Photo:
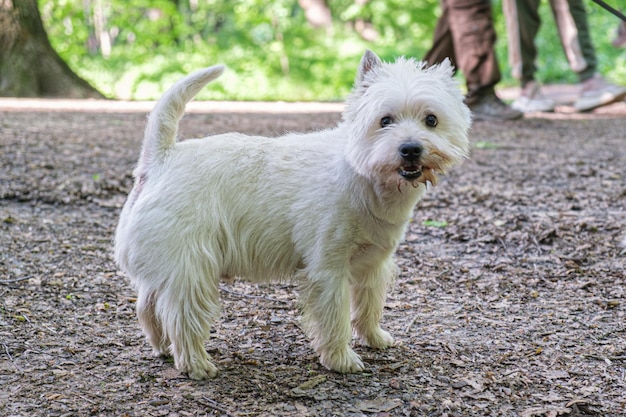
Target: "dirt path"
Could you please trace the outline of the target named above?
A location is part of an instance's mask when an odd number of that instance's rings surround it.
[[[338,375],[321,368],[299,326],[294,288],[288,285],[258,286],[240,283],[222,287],[223,314],[207,347],[220,368],[219,378],[208,382],[191,381],[180,375],[169,361],[153,358],[135,320],[133,291],[112,263],[111,242],[119,211],[131,184],[130,174],[138,153],[145,117],[144,108],[98,110],[93,103],[58,112],[58,104],[16,106],[0,101],[0,416],[193,416],[197,415],[268,416],[619,416],[626,411],[626,253],[617,244],[626,232],[626,103],[590,115],[556,114],[505,124],[476,123],[471,134],[474,144],[473,157],[448,175],[418,206],[406,238],[397,254],[401,275],[387,301],[383,325],[395,335],[399,345],[384,352],[356,347],[370,367],[363,375]],[[291,114],[285,105],[274,113],[264,104],[253,113],[219,107],[220,113],[206,113],[201,105],[182,122],[183,137],[235,130],[264,135],[332,126],[339,118],[336,107],[307,108]]]

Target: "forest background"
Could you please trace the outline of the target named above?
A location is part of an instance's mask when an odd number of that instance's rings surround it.
[[[359,59],[365,48],[370,48],[387,61],[403,55],[421,58],[429,48],[440,9],[438,0],[273,0],[132,0],[38,0],[41,16],[52,45],[73,70],[109,98],[141,100],[154,99],[182,75],[199,68],[218,63],[225,63],[230,68],[221,81],[202,92],[198,99],[229,100],[316,100],[327,101],[344,99],[350,90]],[[626,85],[626,49],[613,48],[612,43],[620,20],[589,0],[586,4],[593,38],[599,59],[601,73],[614,82]],[[570,69],[561,47],[548,1],[540,6],[543,24],[538,37],[538,79],[545,83],[576,83],[576,76]],[[514,85],[507,62],[506,33],[500,0],[492,1],[498,38],[497,51],[504,79],[501,86]],[[307,15],[312,2],[324,5],[331,14]]]

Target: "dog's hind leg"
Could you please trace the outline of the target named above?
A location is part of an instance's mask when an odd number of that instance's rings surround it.
[[[350,346],[352,331],[350,321],[350,309],[348,275],[337,275],[328,272],[320,274],[311,274],[302,289],[303,301],[303,323],[312,341],[312,346],[320,356],[320,362],[327,368],[342,373],[356,373],[364,370],[364,365],[358,354],[354,352]]]
[[[396,266],[391,255],[381,264],[363,271],[356,277],[351,285],[352,324],[356,337],[367,346],[374,348],[383,349],[393,345],[394,341],[391,335],[380,327],[380,322],[389,284],[396,276]]]
[[[136,309],[139,322],[150,345],[152,346],[155,356],[165,356],[169,355],[169,340],[164,335],[162,329],[162,324],[158,318],[155,311],[155,304],[158,294],[157,290],[139,288]]]
[[[158,313],[162,319],[167,337],[171,340],[170,349],[177,368],[193,379],[203,379],[212,378],[217,375],[217,368],[211,363],[210,358],[205,348],[204,343],[209,337],[211,325],[219,313],[219,274],[208,273],[208,267],[191,268],[193,260],[187,260],[178,275],[169,280],[160,294]]]

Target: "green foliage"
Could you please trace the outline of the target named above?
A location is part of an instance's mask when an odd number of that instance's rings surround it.
[[[43,20],[53,46],[75,71],[109,97],[129,99],[153,99],[184,74],[199,68],[218,63],[225,63],[230,68],[223,77],[200,94],[199,99],[236,100],[341,100],[349,93],[359,59],[365,48],[371,48],[387,61],[403,54],[421,58],[430,46],[439,10],[439,0],[371,0],[364,2],[349,0],[329,0],[334,25],[327,29],[315,29],[309,24],[297,0],[133,0],[39,0]],[[539,78],[545,82],[576,82],[558,43],[548,4],[542,4],[545,23],[539,38]],[[611,31],[607,36],[605,28],[617,25],[615,18],[596,7],[590,15],[599,57],[603,57],[601,70],[616,82],[626,82],[626,56],[610,46]],[[500,38],[497,47],[505,84],[513,84],[507,65],[504,21],[499,0],[494,2],[494,14]],[[95,10],[102,10],[105,30],[111,40],[110,54],[99,48]],[[366,22],[379,34],[375,40],[365,41],[355,29],[361,22]]]
[[[420,7],[407,7],[408,1],[393,1],[372,0],[363,5],[356,5],[353,0],[331,1],[334,23],[331,29],[315,29],[310,26],[296,0],[241,0],[234,2],[226,0],[178,0],[139,0],[131,2],[120,0],[40,0],[42,15],[53,46],[75,71],[92,83],[107,96],[119,98],[154,99],[177,78],[193,70],[216,63],[225,63],[230,69],[221,80],[201,93],[200,99],[261,100],[336,100],[345,98],[351,88],[358,61],[365,48],[375,49],[384,59],[392,59],[398,55],[423,55],[433,28],[438,0],[422,0]],[[94,37],[94,7],[99,1],[103,6],[106,28],[112,39],[111,54],[105,58],[95,47],[98,43]],[[365,42],[352,27],[356,20],[370,21],[379,34],[378,41]]]

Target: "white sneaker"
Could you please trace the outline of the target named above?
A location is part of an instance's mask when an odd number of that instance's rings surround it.
[[[589,111],[602,106],[623,100],[626,98],[626,87],[619,86],[609,83],[597,73],[593,77],[583,82],[581,92],[579,97],[574,104],[575,109],[580,112]]]
[[[544,96],[542,92],[539,84],[533,81],[529,81],[521,92],[520,96],[511,105],[511,107],[524,113],[535,112],[550,112],[554,111],[556,105],[555,101]]]

